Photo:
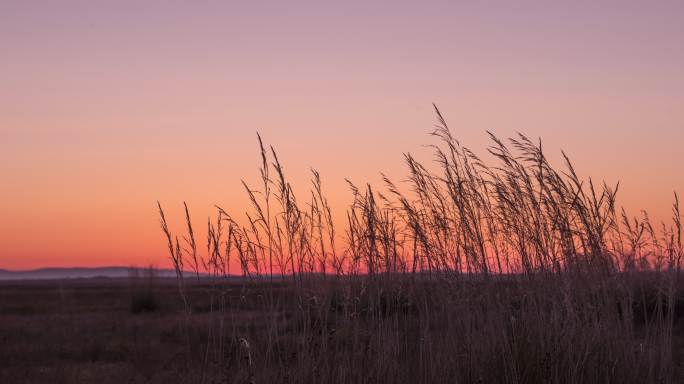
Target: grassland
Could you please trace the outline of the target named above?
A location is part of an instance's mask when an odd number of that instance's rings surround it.
[[[396,182],[386,177],[381,188],[348,182],[354,202],[345,210],[346,226],[339,228],[325,194],[321,175],[312,169],[310,191],[297,196],[273,147],[266,147],[259,136],[261,182],[257,188],[242,183],[252,205],[246,215],[238,217],[217,206],[201,236],[186,204],[183,229],[172,228],[160,203],[160,223],[177,279],[136,276],[115,283],[79,288],[72,282],[49,285],[3,286],[3,373],[12,382],[60,381],[74,382],[291,383],[682,383],[684,298],[682,228],[678,197],[675,193],[669,223],[653,223],[646,212],[634,217],[618,206],[618,186],[581,179],[566,154],[562,168],[555,167],[546,156],[541,143],[521,135],[504,141],[492,135],[486,158],[476,154],[455,139],[438,109],[433,162],[424,164],[408,153],[403,156],[408,169],[406,180]]]
[[[174,280],[163,278],[97,279],[9,282],[0,283],[0,383],[215,383],[328,382],[393,383],[592,382],[638,383],[659,382],[680,382],[684,375],[684,287],[676,287],[674,309],[657,303],[660,275],[645,273],[631,276],[626,286],[621,278],[591,282],[567,282],[560,288],[556,277],[522,281],[511,277],[479,281],[456,281],[402,280],[396,276],[385,282],[369,283],[363,279],[339,281],[317,279],[298,289],[290,282],[187,282],[186,293],[191,313],[187,313]],[[672,328],[662,326],[664,318],[671,319]],[[633,301],[623,301],[631,293]]]

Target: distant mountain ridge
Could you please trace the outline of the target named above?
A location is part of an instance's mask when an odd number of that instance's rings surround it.
[[[123,278],[128,277],[136,271],[143,276],[147,268],[142,268],[115,266],[107,267],[80,267],[64,268],[60,267],[46,268],[42,268],[27,270],[14,270],[0,269],[0,280],[26,280],[49,279],[67,279],[90,278],[100,277],[115,278]],[[172,269],[160,269],[154,268],[154,274],[158,277],[175,277],[177,273]],[[185,274],[190,274],[186,270]]]

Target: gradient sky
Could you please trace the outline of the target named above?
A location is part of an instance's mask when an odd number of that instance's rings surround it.
[[[519,131],[541,138],[552,160],[565,149],[582,175],[622,183],[620,200],[632,214],[647,208],[656,219],[668,218],[673,189],[684,193],[684,174],[681,169],[684,140],[684,1],[548,2],[406,2],[114,1],[1,1],[0,7],[0,268],[18,269],[48,266],[147,265],[168,266],[165,244],[157,221],[156,200],[162,200],[176,224],[184,199],[189,203],[199,227],[215,202],[237,214],[247,206],[239,179],[255,183],[259,161],[255,131],[276,147],[294,184],[307,188],[310,165],[321,171],[325,188],[339,215],[350,196],[343,179],[378,182],[380,170],[399,180],[403,174],[402,152],[410,151],[428,162],[428,133],[434,122],[431,101],[439,104],[457,138],[477,152],[484,153],[487,129],[503,137]]]

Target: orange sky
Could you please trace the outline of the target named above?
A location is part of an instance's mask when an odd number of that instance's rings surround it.
[[[681,158],[684,135],[684,2],[575,2],[571,5],[550,5],[545,2],[505,2],[476,5],[346,2],[150,2],[44,2],[40,6],[5,0],[0,5],[0,256],[0,268],[18,269],[48,266],[143,265],[168,266],[164,240],[158,226],[156,200],[162,200],[172,218],[179,218],[183,200],[188,201],[199,226],[215,203],[237,213],[246,208],[239,180],[256,181],[259,157],[255,131],[276,147],[294,184],[307,188],[310,165],[321,171],[325,188],[339,215],[350,196],[344,180],[379,182],[380,170],[399,180],[403,174],[402,152],[411,151],[426,161],[431,158],[425,147],[434,118],[430,102],[437,102],[458,138],[477,152],[484,153],[487,129],[505,137],[519,130],[543,139],[550,158],[557,158],[561,148],[569,152],[581,174],[622,184],[621,201],[632,213],[645,208],[657,219],[668,217],[673,189],[684,193]]]

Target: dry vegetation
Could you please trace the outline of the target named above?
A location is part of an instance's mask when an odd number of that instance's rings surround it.
[[[616,203],[617,186],[598,185],[578,177],[568,157],[562,171],[552,167],[538,143],[522,135],[504,142],[492,135],[487,163],[454,139],[438,110],[434,164],[424,165],[407,153],[408,188],[387,179],[381,189],[349,183],[355,202],[346,211],[347,227],[337,229],[317,171],[313,171],[311,194],[296,197],[275,151],[259,142],[261,150],[261,185],[255,189],[243,183],[253,208],[243,220],[219,208],[207,225],[206,247],[199,245],[187,205],[185,235],[173,235],[160,204],[161,223],[178,277],[174,285],[131,283],[131,306],[119,325],[111,327],[112,339],[127,345],[119,359],[118,382],[238,383],[664,383],[682,381],[684,289],[680,276],[682,249],[679,205],[675,194],[672,223],[653,226],[646,214],[630,218]],[[131,323],[143,334],[144,346],[131,345]],[[4,360],[18,355],[7,351]],[[242,274],[238,282],[232,274]]]
[[[229,380],[264,382],[672,382],[676,369],[672,351],[673,327],[676,319],[682,249],[679,204],[675,194],[672,223],[656,231],[646,214],[634,219],[616,206],[617,187],[580,179],[567,156],[563,172],[551,166],[541,148],[522,134],[505,142],[491,134],[491,165],[455,140],[437,108],[438,124],[433,134],[440,142],[433,147],[438,167],[424,165],[407,153],[409,193],[385,177],[384,193],[348,182],[355,201],[347,211],[347,225],[343,235],[337,235],[329,205],[323,193],[320,175],[313,170],[311,194],[297,199],[274,149],[267,150],[259,137],[262,162],[260,170],[262,184],[255,190],[243,183],[253,207],[243,223],[218,206],[216,220],[208,222],[207,254],[200,258],[186,205],[187,237],[172,237],[160,205],[161,222],[179,277],[180,291],[183,296],[183,260],[219,278],[227,276],[232,259],[239,263],[242,275],[259,285],[280,277],[292,286],[294,300],[285,300],[269,287],[261,300],[263,329],[244,328],[238,331],[239,346],[231,354],[245,359],[232,361]],[[216,321],[224,321],[224,308],[216,310]],[[224,336],[218,331],[215,342],[220,346]]]

